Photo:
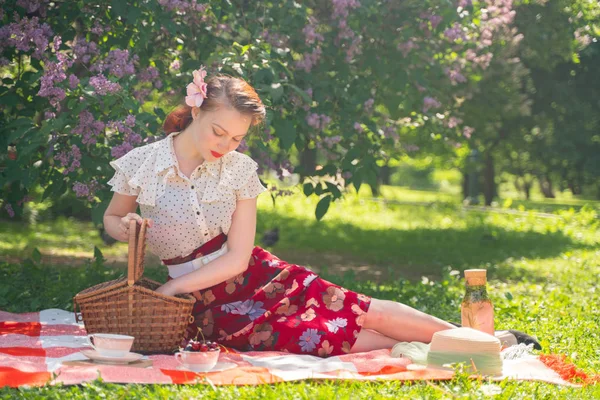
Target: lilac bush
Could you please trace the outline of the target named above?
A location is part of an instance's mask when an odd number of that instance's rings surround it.
[[[306,176],[305,194],[322,196],[317,216],[323,215],[331,201],[341,197],[344,185],[374,183],[379,161],[401,156],[424,145],[416,133],[424,126],[456,144],[478,134],[462,124],[457,94],[466,95],[473,85],[471,77],[488,66],[492,55],[488,50],[496,31],[514,18],[511,0],[485,0],[474,5],[467,1],[425,0],[421,1],[325,0],[232,3],[214,1],[174,0],[115,2],[51,2],[43,0],[3,0],[0,35],[0,69],[4,78],[0,87],[1,130],[0,157],[0,189],[4,208],[12,214],[20,212],[24,198],[32,196],[36,186],[44,189],[43,198],[58,196],[69,190],[92,205],[96,222],[111,195],[105,184],[113,172],[108,162],[139,146],[162,138],[161,125],[166,114],[184,99],[186,85],[192,80],[191,71],[205,64],[209,74],[226,73],[248,79],[257,89],[268,107],[267,124],[241,148],[259,161],[262,170],[273,170],[282,178],[295,171]],[[299,153],[315,148],[322,168],[307,174],[297,160]]]

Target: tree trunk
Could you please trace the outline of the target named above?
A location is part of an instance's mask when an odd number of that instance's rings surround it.
[[[494,163],[493,158],[491,151],[485,152],[484,179],[484,184],[483,191],[485,203],[486,206],[490,206],[493,200],[494,196],[496,192],[495,175]]]
[[[370,187],[372,194],[373,197],[379,197],[380,195],[379,185],[376,185],[374,186],[370,184],[367,185]]]
[[[526,198],[526,200],[530,200],[530,193],[531,185],[532,187],[531,181],[526,181],[528,180],[524,179],[523,191],[524,191]]]
[[[545,198],[555,198],[555,195],[553,189],[552,182],[550,179],[548,175],[538,176],[538,178],[541,190]]]
[[[381,167],[379,177],[381,184],[386,185],[390,185],[390,181],[392,172],[392,169],[387,165],[385,165]]]
[[[307,176],[312,176],[316,169],[317,149],[306,148],[301,151],[300,158],[300,163],[301,177],[302,179]]]
[[[571,191],[573,195],[580,195],[581,193],[581,188],[578,182],[577,182],[572,178],[568,180],[568,186]]]
[[[462,199],[464,200],[468,198],[469,196],[469,175],[466,171],[462,171],[463,180],[462,183]]]

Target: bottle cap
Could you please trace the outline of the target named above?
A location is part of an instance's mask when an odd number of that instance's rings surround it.
[[[470,286],[479,286],[486,285],[487,280],[486,276],[487,270],[485,269],[470,269],[464,271],[466,283]]]

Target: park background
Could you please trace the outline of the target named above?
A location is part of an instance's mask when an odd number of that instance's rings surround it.
[[[260,196],[257,242],[287,261],[310,266],[332,281],[370,295],[399,301],[440,317],[458,321],[464,268],[487,268],[490,281],[489,291],[496,308],[496,327],[519,329],[538,336],[546,352],[565,354],[587,373],[599,372],[599,318],[600,238],[598,218],[600,191],[600,7],[595,0],[375,1],[371,0],[269,1],[89,1],[3,0],[0,21],[0,310],[26,312],[55,307],[72,310],[71,296],[85,287],[123,275],[127,250],[125,244],[115,244],[102,232],[102,215],[112,194],[106,184],[114,172],[108,163],[133,148],[165,137],[160,128],[165,117],[183,98],[193,70],[205,65],[209,75],[224,73],[245,78],[254,85],[268,108],[267,121],[239,148],[259,162],[261,177],[270,190]],[[59,397],[107,396],[312,397],[481,397],[496,393],[496,398],[600,396],[597,386],[582,391],[535,383],[485,384],[459,376],[454,381],[432,385],[299,383],[252,388],[121,386],[96,383],[80,388],[37,388],[28,395]],[[148,275],[158,279],[167,278],[157,259],[148,258]],[[20,391],[1,389],[2,396],[28,396]]]

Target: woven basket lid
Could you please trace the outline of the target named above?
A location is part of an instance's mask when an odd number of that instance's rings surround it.
[[[140,226],[135,220],[130,221],[128,259],[128,277],[127,282],[130,287],[140,280],[144,272],[144,263],[146,243],[146,237],[147,221],[145,218]]]
[[[437,352],[475,353],[490,354],[499,354],[501,350],[501,343],[499,339],[492,335],[469,327],[459,327],[461,328],[451,329],[436,332],[433,336],[430,347],[430,351]]]

